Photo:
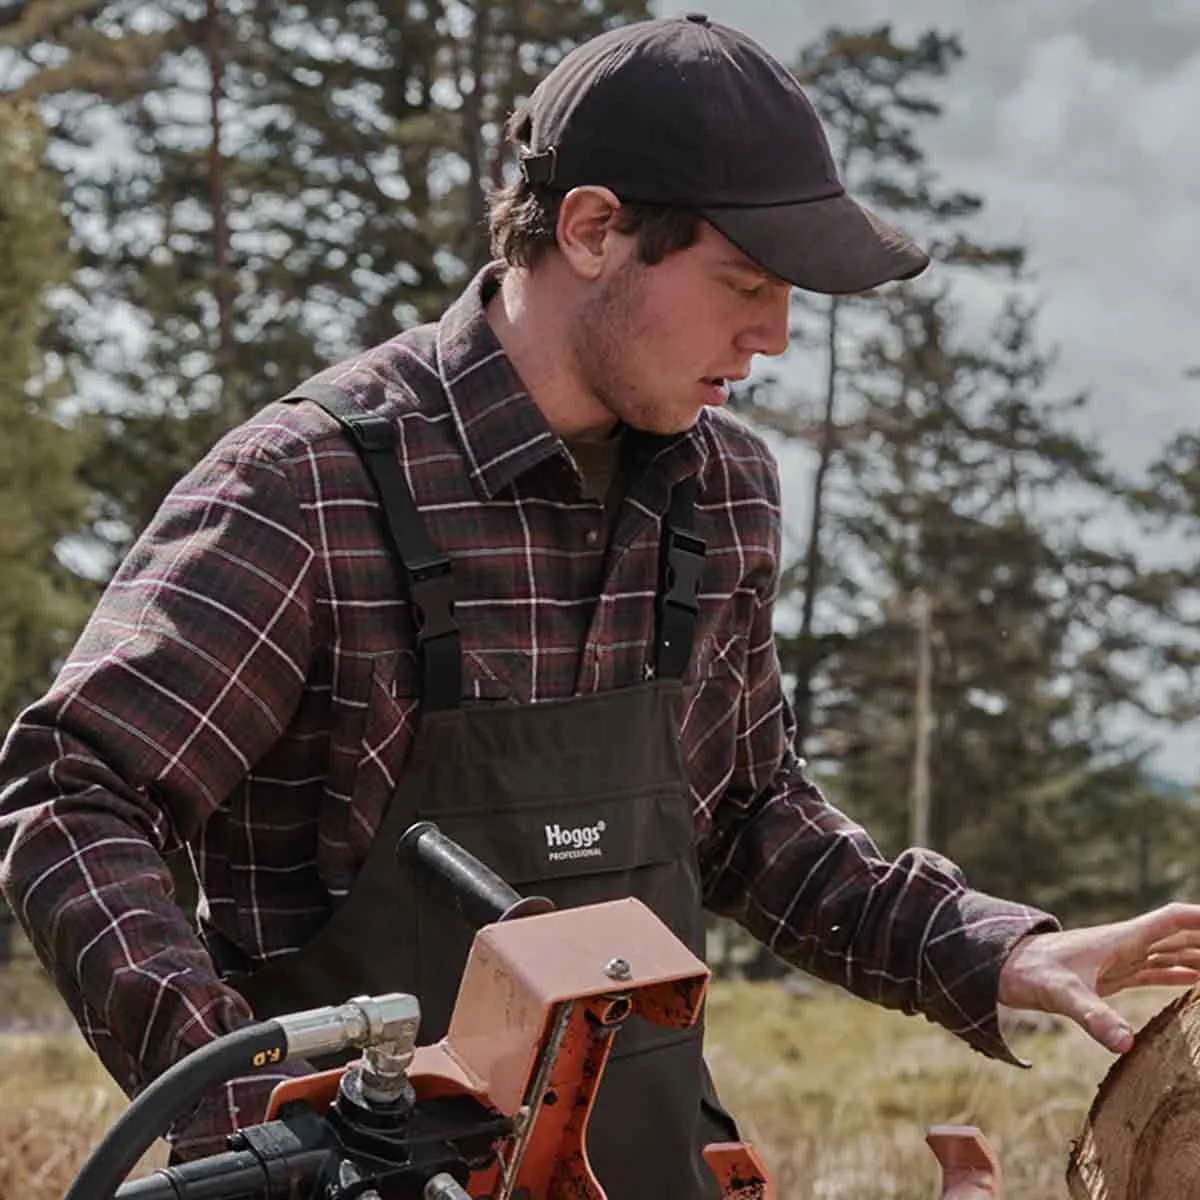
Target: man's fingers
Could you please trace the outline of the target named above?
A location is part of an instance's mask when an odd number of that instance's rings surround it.
[[[1200,969],[1200,948],[1192,949],[1176,949],[1168,951],[1154,950],[1147,956],[1147,965],[1156,967],[1167,966],[1172,966],[1196,969]]]
[[[1170,966],[1157,967],[1150,965],[1116,982],[1112,992],[1128,988],[1145,987],[1166,987],[1191,986],[1200,983],[1200,972],[1193,968]]]
[[[1200,905],[1175,902],[1150,911],[1132,919],[1130,924],[1137,929],[1140,939],[1148,949],[1163,941],[1178,938],[1185,942],[1192,938],[1191,944],[1196,944],[1195,939],[1200,933]]]
[[[1200,951],[1200,929],[1189,928],[1158,939],[1150,943],[1147,947],[1147,952],[1153,954],[1170,954]]]
[[[1168,953],[1154,953],[1139,961],[1119,963],[1101,976],[1097,983],[1097,992],[1106,996],[1129,988],[1147,986],[1189,986],[1200,983],[1200,950],[1178,950]]]

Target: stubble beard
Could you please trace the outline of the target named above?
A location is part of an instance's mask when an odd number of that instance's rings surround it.
[[[648,268],[633,258],[578,312],[572,331],[572,348],[584,385],[608,412],[631,428],[654,434],[682,433],[694,423],[695,413],[684,421],[674,414],[637,377],[631,353],[639,343],[644,291],[642,273]]]

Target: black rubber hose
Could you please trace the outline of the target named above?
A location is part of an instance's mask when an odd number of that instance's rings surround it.
[[[270,1183],[262,1162],[253,1151],[229,1151],[177,1167],[164,1168],[148,1176],[123,1185],[115,1192],[115,1200],[226,1200],[232,1198],[271,1196]]]
[[[195,1161],[160,1169],[151,1175],[120,1186],[114,1200],[245,1200],[249,1197],[264,1200],[282,1200],[315,1194],[316,1183],[334,1156],[332,1129],[322,1120],[310,1113],[306,1124],[293,1129],[281,1121],[270,1122],[243,1133],[243,1141],[256,1134],[253,1144],[248,1148],[232,1150]],[[307,1141],[296,1133],[309,1133]]]
[[[105,1134],[66,1194],[63,1200],[113,1200],[114,1194],[143,1154],[183,1115],[218,1084],[286,1061],[288,1049],[286,1032],[277,1021],[265,1021],[234,1031],[191,1053],[173,1065],[144,1089]]]
[[[555,907],[549,899],[537,896],[523,897],[491,869],[458,843],[447,836],[433,822],[423,821],[410,826],[399,840],[396,849],[397,859],[414,861],[447,886],[463,914],[474,927],[550,911]]]

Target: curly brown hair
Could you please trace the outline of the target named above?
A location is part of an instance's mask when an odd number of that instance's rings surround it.
[[[491,249],[494,256],[514,266],[532,267],[557,244],[556,227],[564,193],[530,183],[521,175],[514,182],[491,193],[488,200],[488,217]],[[623,201],[618,214],[617,227],[622,234],[637,234],[637,247],[640,260],[647,265],[655,265],[671,254],[693,245],[699,234],[700,216],[688,208]],[[519,110],[508,123],[507,141],[519,151],[528,143],[530,128],[528,115]]]

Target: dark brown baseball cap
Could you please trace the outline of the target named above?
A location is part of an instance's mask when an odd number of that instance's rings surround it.
[[[629,24],[606,32],[572,50],[540,83],[516,119],[523,173],[530,182],[562,193],[583,185],[608,186],[622,201],[670,205],[694,209],[763,268],[803,289],[830,294],[854,293],[919,274],[929,263],[928,255],[905,235],[846,195],[816,111],[794,76],[748,36],[696,14]]]

